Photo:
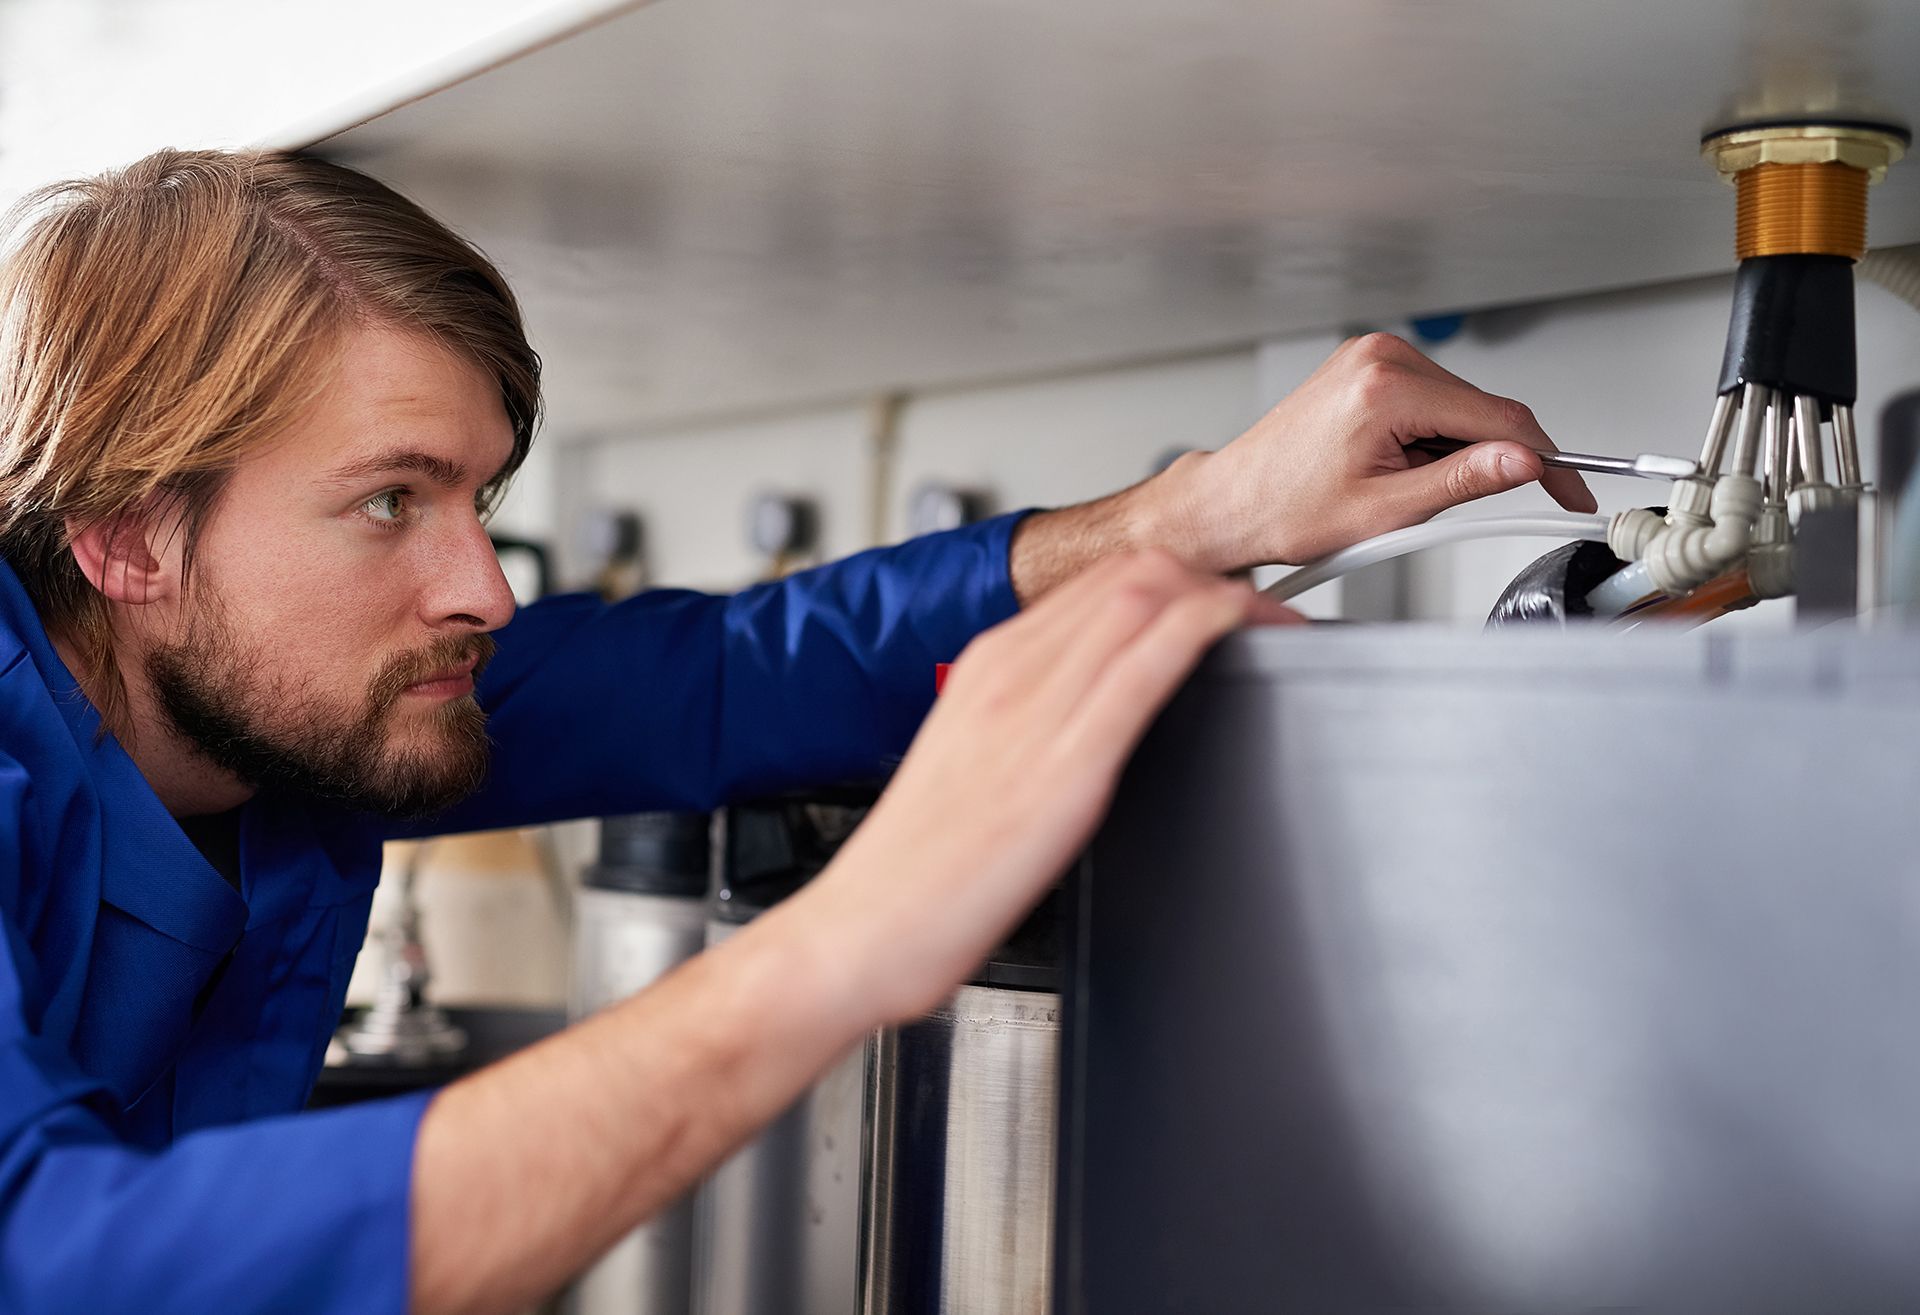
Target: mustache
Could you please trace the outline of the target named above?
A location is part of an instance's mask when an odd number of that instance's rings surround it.
[[[384,664],[371,683],[368,699],[372,708],[382,711],[394,704],[408,688],[453,668],[473,663],[472,673],[476,680],[493,658],[497,645],[489,634],[446,635],[422,649],[397,655]]]

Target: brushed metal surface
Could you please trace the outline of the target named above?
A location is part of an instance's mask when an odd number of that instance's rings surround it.
[[[663,0],[331,139],[326,148],[403,186],[489,248],[520,286],[551,370],[556,434],[1185,351],[1282,333],[1731,270],[1734,197],[1695,152],[1701,131],[1737,115],[1807,111],[1919,118],[1920,8],[1895,0],[1485,0],[1271,3],[1266,0],[963,0],[937,5],[868,0]],[[1920,240],[1920,165],[1904,163],[1873,196],[1875,243]]]
[[[985,1311],[1043,1315],[1050,1309],[1060,997],[1048,992],[966,986],[923,1021],[878,1033],[869,1044],[865,1197],[862,1236],[862,1309],[866,1315],[968,1315]]]
[[[1090,854],[1068,1018],[1064,1257],[1072,1295],[1064,1311],[1457,1315],[1883,1313],[1920,1311],[1920,1043],[1920,813],[1920,635],[1473,637],[1394,632],[1238,636],[1218,651],[1150,733]]]
[[[858,1046],[818,1080],[795,1104],[712,1174],[697,1192],[692,1315],[845,1315],[855,1309],[857,1283],[860,1151],[864,1057]],[[711,922],[708,943],[716,944],[738,931],[737,925]]]
[[[574,962],[569,1004],[569,1017],[576,1020],[642,989],[681,962],[704,949],[705,941],[705,900],[700,897],[666,897],[582,887],[574,895]],[[569,1315],[685,1315],[692,1294],[693,1202],[690,1196],[674,1204],[618,1242],[599,1262],[576,1278],[567,1297]]]

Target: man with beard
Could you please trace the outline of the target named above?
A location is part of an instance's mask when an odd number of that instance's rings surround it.
[[[1544,436],[1523,407],[1472,388],[1389,337],[1351,342],[1243,438],[1095,504],[1001,519],[851,559],[726,599],[660,590],[611,607],[578,595],[515,611],[486,534],[484,515],[528,450],[538,414],[538,367],[507,286],[481,255],[409,203],[352,170],[287,156],[167,152],[33,199],[0,277],[0,1310],[97,1312],[514,1311],[537,1299],[694,1183],[865,1033],[932,1007],[1031,906],[1091,832],[1134,740],[1209,643],[1243,621],[1282,619],[1227,575],[1257,561],[1304,559],[1539,476]],[[890,789],[830,868],[799,895],[640,995],[436,1094],[300,1114],[340,1008],[387,838],[661,808],[708,808],[736,795],[877,774],[905,753]],[[1402,444],[1437,431],[1491,440],[1439,463],[1414,464]],[[930,715],[932,669],[967,650]],[[1562,502],[1592,505],[1575,480],[1549,477]]]

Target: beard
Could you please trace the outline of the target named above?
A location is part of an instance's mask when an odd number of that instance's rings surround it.
[[[270,676],[266,652],[242,644],[209,596],[181,642],[150,649],[145,665],[157,702],[175,730],[211,761],[251,786],[307,794],[359,808],[414,818],[439,812],[475,792],[486,778],[489,748],[484,713],[470,693],[420,713],[412,745],[389,746],[389,725],[406,688],[473,658],[476,677],[495,651],[491,637],[479,633],[443,636],[421,650],[395,656],[382,666],[358,703],[288,686]]]

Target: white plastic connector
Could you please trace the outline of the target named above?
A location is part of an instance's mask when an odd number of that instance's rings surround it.
[[[1615,513],[1609,524],[1606,542],[1611,552],[1623,561],[1630,562],[1639,560],[1652,540],[1665,529],[1665,521],[1658,515],[1647,508],[1631,508]]]
[[[1715,482],[1697,477],[1676,481],[1672,488],[1665,525],[1683,529],[1693,528],[1706,529],[1714,522],[1711,510]]]
[[[1750,545],[1763,497],[1761,481],[1749,474],[1724,474],[1711,489],[1711,527],[1679,523],[1670,514],[1668,528],[1648,545],[1644,556],[1652,581],[1662,592],[1672,595],[1683,594],[1714,577],[1745,555]]]
[[[1617,514],[1609,530],[1609,550],[1626,562],[1644,560],[1656,552],[1656,545],[1675,533],[1706,533],[1713,525],[1711,511],[1714,483],[1703,477],[1677,480],[1672,486],[1667,514],[1663,519],[1644,509],[1634,509]]]

